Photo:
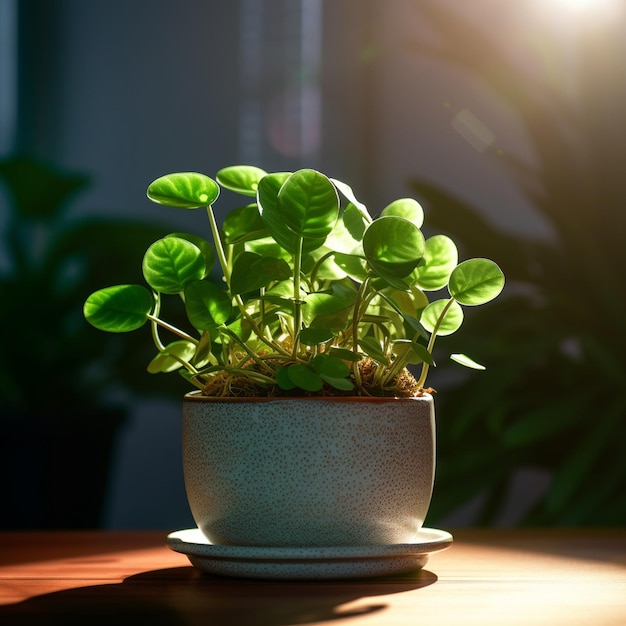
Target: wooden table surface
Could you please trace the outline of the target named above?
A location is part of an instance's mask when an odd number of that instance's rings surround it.
[[[461,530],[454,532],[455,542],[449,550],[432,555],[424,570],[399,577],[319,582],[278,582],[220,578],[203,574],[191,567],[185,556],[170,551],[164,544],[165,532],[30,532],[0,533],[0,626],[55,624],[66,626],[126,625],[285,626],[296,624],[414,626],[479,625],[626,626],[626,530],[557,530]]]

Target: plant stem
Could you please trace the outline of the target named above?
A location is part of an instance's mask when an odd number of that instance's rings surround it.
[[[194,345],[198,345],[199,341],[190,335],[170,324],[152,314],[148,314],[147,317],[154,325],[158,325],[162,327],[176,335],[194,344]],[[157,334],[155,337],[155,342],[161,351],[165,349]]]
[[[212,234],[215,244],[216,252],[224,278],[228,287],[228,291],[232,295],[230,287],[231,267],[227,259],[212,206],[208,205],[206,208]],[[245,319],[259,339],[274,350],[286,356],[288,353],[278,344],[266,338],[263,332],[245,309],[245,305],[240,295],[236,293],[233,297],[239,309],[243,319]]]
[[[299,353],[300,341],[300,333],[302,322],[302,314],[300,296],[301,276],[300,278],[303,246],[303,237],[299,237],[298,248],[294,256],[294,317],[293,340],[292,358],[296,359]]]
[[[454,298],[450,298],[440,315],[431,334],[427,347],[428,352],[432,355],[434,344],[438,330],[446,316],[448,311],[454,302]],[[423,362],[420,376],[417,382],[417,386],[421,389],[425,382],[429,367],[428,363]]]

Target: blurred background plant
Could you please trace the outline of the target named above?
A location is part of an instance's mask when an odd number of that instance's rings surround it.
[[[1,528],[96,527],[99,523],[110,459],[119,429],[123,426],[131,394],[151,391],[145,365],[152,356],[141,337],[103,338],[82,320],[82,304],[94,285],[121,279],[130,282],[141,280],[141,259],[136,251],[168,232],[164,227],[145,222],[91,215],[87,218],[73,217],[69,211],[73,198],[88,186],[88,178],[80,173],[62,171],[47,163],[22,155],[0,160],[0,177],[9,213],[5,218],[0,283],[0,307],[2,327],[0,350],[0,470],[4,480]]]
[[[420,2],[418,11],[430,21],[441,39],[435,43],[414,43],[413,51],[472,74],[515,112],[529,138],[536,162],[534,167],[490,147],[493,158],[500,159],[528,200],[552,228],[551,238],[541,240],[497,228],[480,209],[441,186],[416,177],[412,188],[428,207],[429,224],[459,240],[464,256],[482,255],[499,260],[509,283],[502,297],[475,317],[469,316],[458,335],[462,352],[480,354],[488,372],[460,382],[437,397],[439,415],[455,416],[438,429],[439,460],[437,483],[428,523],[446,518],[464,501],[474,524],[497,524],[519,478],[536,476],[542,485],[537,498],[524,510],[518,523],[529,525],[618,525],[626,521],[626,457],[623,450],[626,397],[620,390],[626,378],[626,283],[622,276],[626,263],[626,178],[623,167],[626,162],[626,82],[615,83],[615,77],[623,75],[622,22],[595,24],[591,18],[576,32],[572,75],[566,58],[558,61],[557,73],[575,83],[575,97],[549,72],[524,72],[525,53],[488,30],[432,2]],[[541,43],[542,32],[533,31],[534,41]]]

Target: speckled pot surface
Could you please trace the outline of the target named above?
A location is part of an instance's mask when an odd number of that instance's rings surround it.
[[[261,399],[250,400],[205,398],[194,393],[184,397],[183,418],[183,458],[185,482],[190,508],[198,527],[212,544],[242,546],[358,546],[410,543],[424,522],[432,493],[435,464],[435,423],[432,396],[408,399],[358,398]]]

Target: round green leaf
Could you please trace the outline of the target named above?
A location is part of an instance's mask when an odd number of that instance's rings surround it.
[[[203,174],[192,172],[168,174],[157,179],[150,184],[147,191],[148,198],[156,203],[179,208],[196,208],[209,206],[215,202],[219,195],[219,187],[215,181]]]
[[[410,221],[418,228],[422,227],[424,220],[424,212],[420,204],[415,200],[411,198],[402,198],[394,201],[385,207],[381,213],[382,216],[395,216],[402,217]]]
[[[88,297],[83,308],[84,317],[94,327],[104,331],[113,332],[127,332],[140,328],[146,322],[154,304],[154,300],[151,293],[144,287],[140,285],[118,285],[98,290]]]
[[[287,369],[288,375],[294,385],[304,390],[313,392],[321,390],[323,386],[323,381],[321,377],[309,367],[303,364],[290,365]]]
[[[186,239],[174,236],[163,238],[153,243],[147,250],[143,260],[143,273],[147,283],[156,291],[167,294],[174,294],[182,292],[187,284],[192,281],[204,278],[207,271],[205,258],[200,248]]]
[[[304,345],[313,346],[326,342],[333,339],[334,335],[329,329],[321,328],[305,328],[300,331],[299,339]]]
[[[332,230],[334,225],[338,218],[339,208],[339,201],[336,188],[326,176],[314,170],[304,169],[296,172],[289,177],[282,186],[278,194],[278,212],[286,224],[297,236],[310,239],[325,239]]]
[[[292,175],[288,173],[273,173],[262,178],[258,185],[257,198],[260,213],[264,222],[269,230],[272,238],[284,249],[291,253],[297,252],[300,246],[301,236],[294,232],[287,224],[279,210],[278,195],[284,183]],[[303,251],[313,250],[323,245],[325,237],[317,239],[305,239],[303,245]]]
[[[197,246],[201,251],[205,259],[206,273],[208,274],[213,266],[215,255],[214,249],[210,243],[204,239],[194,234],[176,232],[166,235],[166,237],[176,237],[187,240]]]
[[[453,240],[444,235],[436,235],[427,239],[425,243],[425,250],[423,262],[413,272],[414,279],[412,283],[427,291],[434,291],[446,287],[451,273],[457,265],[458,261],[458,253],[457,248]]]
[[[184,291],[186,312],[190,321],[195,328],[201,330],[215,328],[225,323],[231,314],[232,306],[229,296],[216,284],[207,280],[197,280],[188,284]]]
[[[242,294],[254,291],[260,288],[269,286],[271,283],[288,279],[291,275],[291,270],[288,264],[282,258],[269,257],[261,256],[251,252],[243,252],[237,258],[234,264],[230,282],[230,288],[234,294]]]
[[[497,264],[488,259],[476,258],[461,262],[451,273],[449,284],[449,291],[451,296],[461,304],[471,306],[483,304],[495,298],[502,291],[505,281],[504,274]]]
[[[181,368],[182,366],[181,360],[189,363],[195,355],[196,347],[194,343],[186,340],[177,340],[167,345],[165,350],[156,355],[149,364],[147,370],[150,373],[168,373]]]
[[[259,181],[268,173],[262,169],[254,166],[244,165],[239,165],[235,166],[230,166],[219,170],[216,176],[217,182],[223,187],[243,195],[252,196],[256,196]]]
[[[431,333],[435,331],[438,336],[445,336],[454,333],[462,324],[464,316],[461,306],[456,302],[452,302],[445,316],[437,328],[437,323],[449,301],[445,299],[440,299],[431,303],[423,310],[420,318],[420,322],[425,329]]]
[[[269,234],[265,223],[262,219],[256,204],[252,204],[231,210],[225,217],[222,228],[225,243],[230,244],[235,244],[259,239],[265,237]]]
[[[373,270],[384,279],[400,279],[405,277],[413,271],[420,261],[425,251],[425,240],[420,230],[414,224],[402,217],[388,216],[379,218],[370,224],[364,234],[363,241],[363,248],[366,259]]]

